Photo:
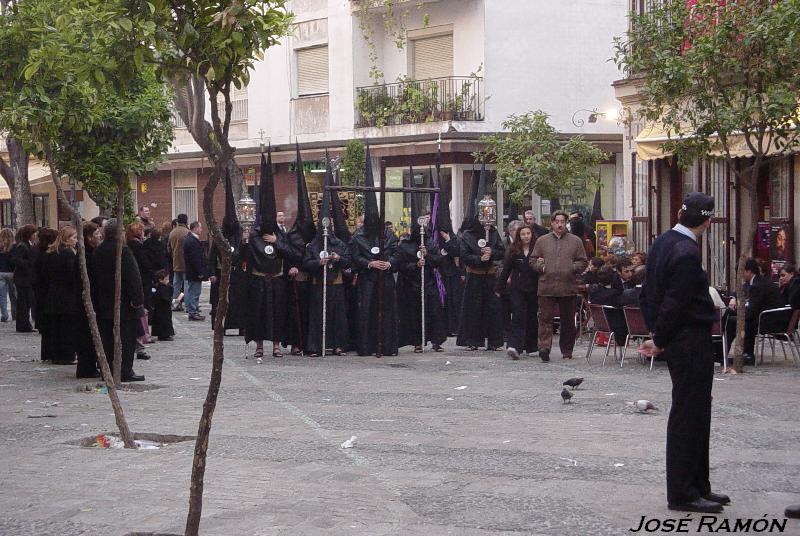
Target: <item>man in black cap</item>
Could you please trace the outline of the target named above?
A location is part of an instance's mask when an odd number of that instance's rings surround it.
[[[714,198],[701,193],[691,193],[686,198],[678,215],[679,223],[654,241],[647,258],[646,281],[640,296],[641,309],[653,337],[639,348],[644,355],[663,355],[667,362],[673,385],[672,402],[667,431],[666,457],[668,506],[671,510],[710,513],[722,512],[722,506],[731,502],[728,496],[712,492],[709,479],[709,447],[711,412],[711,396],[714,368],[714,354],[710,329],[719,315],[708,292],[709,282],[701,263],[698,239],[709,226],[714,210]]]

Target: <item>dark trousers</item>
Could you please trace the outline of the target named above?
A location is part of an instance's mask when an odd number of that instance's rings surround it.
[[[130,376],[134,373],[133,368],[134,356],[136,344],[136,336],[138,319],[122,319],[120,323],[121,355],[122,353],[121,373],[122,377]],[[113,372],[114,341],[113,330],[113,320],[107,319],[98,319],[98,324],[105,354],[108,362]]]
[[[511,332],[508,342],[508,346],[517,350],[520,352],[525,351],[530,353],[538,351],[538,297],[536,291],[526,292],[514,291],[512,290],[510,294],[511,318]]]
[[[77,375],[82,376],[88,376],[93,374],[97,371],[96,352],[93,340],[85,314],[80,314],[76,335],[77,365]]]
[[[551,296],[539,296],[539,321],[538,346],[540,350],[550,350],[552,346],[553,328],[553,321],[557,315],[560,319],[560,328],[559,345],[562,356],[566,358],[572,356],[576,337],[575,318],[576,296],[555,297]]]
[[[667,362],[672,382],[672,404],[667,427],[666,452],[667,496],[669,505],[690,502],[710,492],[709,471],[709,447],[711,412],[711,396],[714,369],[712,341],[709,328],[684,328],[666,348],[663,355]]]
[[[31,318],[32,308],[35,300],[34,297],[33,288],[29,286],[17,286],[17,308],[15,322],[16,320],[16,332],[28,332],[32,331],[33,327],[31,323]]]

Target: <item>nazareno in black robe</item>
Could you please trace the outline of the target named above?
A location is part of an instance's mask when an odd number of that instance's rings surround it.
[[[328,254],[336,253],[341,258],[336,262],[328,265],[327,278],[327,300],[326,345],[327,349],[343,349],[347,347],[348,327],[346,312],[346,304],[341,271],[345,269],[351,265],[351,256],[346,244],[332,234],[328,239]],[[312,278],[310,292],[308,332],[306,336],[306,342],[305,353],[310,354],[320,354],[322,350],[322,326],[323,278],[324,270],[321,264],[319,255],[323,248],[323,237],[319,235],[306,247],[302,267]]]
[[[450,240],[446,242],[440,236],[439,245],[439,253],[442,257],[438,269],[443,281],[446,292],[444,305],[447,325],[447,334],[452,336],[458,333],[464,287],[464,271],[459,261],[460,249],[460,238],[454,233],[450,233]]]
[[[353,343],[359,356],[365,356],[377,354],[378,318],[378,298],[379,280],[383,278],[383,289],[381,309],[381,355],[396,355],[398,351],[398,326],[394,272],[395,266],[379,275],[381,271],[367,267],[370,261],[378,260],[391,262],[397,243],[397,238],[390,234],[384,241],[384,252],[380,253],[378,239],[369,237],[363,232],[358,232],[354,236],[350,244],[353,265],[358,274],[357,285],[358,301],[357,338]]]
[[[400,323],[400,346],[423,346],[421,328],[421,270],[418,266],[419,237],[415,240],[410,237],[401,241],[394,256],[393,263],[397,265],[398,274],[397,295]],[[433,246],[431,239],[426,239],[425,288],[425,344],[429,342],[436,347],[444,343],[447,337],[446,321],[435,277],[434,269],[440,265],[442,258],[440,251]]]
[[[268,244],[257,233],[252,233],[247,245],[242,245],[247,267],[247,288],[246,305],[245,342],[256,341],[281,341],[285,339],[287,318],[286,282],[283,277],[284,259],[288,251],[286,234],[276,230],[277,240],[274,244]],[[272,253],[265,253],[266,246],[272,246]]]
[[[478,241],[485,238],[485,231],[475,219],[472,225],[461,236],[460,259],[467,272],[464,291],[457,345],[469,347],[479,347],[485,344],[487,348],[499,348],[503,346],[503,330],[500,307],[500,300],[495,293],[496,276],[494,262],[502,260],[505,252],[500,236],[494,227],[491,227],[488,246],[492,249],[491,258],[487,261],[481,261],[481,253]],[[470,273],[470,268],[491,272],[486,274]]]
[[[308,332],[310,277],[302,268],[303,259],[307,245],[302,235],[297,229],[293,228],[287,234],[287,249],[284,266],[287,288],[287,302],[288,314],[286,330],[286,336],[283,342],[285,346],[293,346],[304,352],[306,336]],[[290,278],[288,273],[291,268],[296,268],[300,271],[294,278]]]
[[[246,268],[246,264],[240,251],[236,250],[232,251],[230,282],[228,296],[229,303],[223,329],[244,329],[246,322],[248,279]],[[209,301],[211,305],[211,310],[212,328],[219,296],[219,283],[221,275],[221,263],[216,249],[216,245],[212,245],[210,260],[210,272],[217,277],[217,282],[211,284]]]

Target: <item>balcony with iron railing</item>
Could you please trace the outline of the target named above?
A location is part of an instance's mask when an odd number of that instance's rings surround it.
[[[415,124],[439,121],[482,121],[484,117],[484,106],[486,98],[483,94],[482,77],[450,77],[422,80],[401,80],[395,83],[356,88],[355,128],[380,127],[391,125]]]

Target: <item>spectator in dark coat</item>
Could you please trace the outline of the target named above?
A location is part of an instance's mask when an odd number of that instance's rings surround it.
[[[630,281],[631,288],[625,288],[622,293],[622,306],[630,306],[639,307],[639,299],[641,292],[642,286],[644,282],[646,271],[645,265],[639,265],[634,268],[632,277]]]
[[[627,326],[622,308],[622,289],[616,287],[612,284],[615,273],[613,268],[609,266],[604,266],[598,271],[597,276],[598,283],[589,287],[589,300],[592,304],[609,306],[615,308],[614,310],[607,309],[605,310],[609,325],[614,333],[615,340],[619,345],[623,344],[628,334]]]
[[[206,319],[200,314],[199,301],[202,285],[202,281],[207,278],[205,260],[205,256],[202,245],[199,239],[199,235],[202,231],[202,225],[196,221],[189,226],[189,233],[186,237],[183,244],[183,249],[186,285],[185,300],[188,319],[194,321],[201,321]]]
[[[745,264],[746,280],[750,280],[750,289],[745,312],[745,324],[744,353],[750,356],[754,355],[755,340],[758,330],[759,317],[764,311],[785,306],[784,301],[777,286],[766,276],[758,275],[760,268],[753,258],[748,260]],[[789,315],[773,314],[763,318],[761,328],[764,333],[782,331],[788,323]]]
[[[92,274],[91,289],[105,354],[111,366],[113,362],[113,349],[114,345],[113,322],[116,256],[118,224],[116,219],[111,219],[105,226],[104,240],[96,249],[92,258]],[[144,313],[142,284],[139,269],[133,254],[127,246],[122,247],[120,313],[120,336],[122,347],[122,360],[121,373],[123,382],[144,381],[144,376],[135,374],[133,364],[136,342],[137,326],[141,317]]]
[[[41,256],[41,262],[39,287],[43,297],[39,317],[47,328],[46,336],[49,340],[49,353],[53,364],[74,364],[79,339],[76,335],[78,330],[82,306],[80,297],[81,289],[77,256],[75,250],[78,235],[73,227],[65,226],[59,232],[57,237],[48,248],[47,252]]]
[[[37,229],[34,225],[25,225],[18,230],[15,238],[16,242],[12,252],[12,261],[14,265],[14,273],[13,280],[17,293],[16,332],[32,332],[31,315],[35,301],[33,289],[34,277],[34,265],[37,252],[34,247]]]

